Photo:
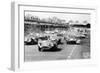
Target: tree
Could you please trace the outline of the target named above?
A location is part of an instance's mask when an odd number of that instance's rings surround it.
[[[76,19],[75,23],[79,23],[78,19],[77,21]]]
[[[84,22],[83,20],[83,24],[86,24],[84,25],[88,24],[88,22],[86,19]]]
[[[68,22],[69,24],[73,24],[75,22],[73,20],[69,20]]]
[[[86,20],[84,21],[82,22],[84,23],[88,23],[88,21]]]

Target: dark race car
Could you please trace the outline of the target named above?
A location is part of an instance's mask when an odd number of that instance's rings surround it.
[[[24,41],[24,44],[27,45],[34,45],[38,44],[38,39],[36,38],[30,38],[26,41]]]

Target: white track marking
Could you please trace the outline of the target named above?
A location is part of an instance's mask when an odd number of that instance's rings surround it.
[[[68,56],[68,59],[70,59],[73,53],[76,48],[77,45],[76,45],[74,46],[73,46],[72,50]]]

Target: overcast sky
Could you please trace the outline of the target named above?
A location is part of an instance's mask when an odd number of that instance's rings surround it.
[[[90,22],[90,15],[88,14],[78,14],[74,13],[76,14],[72,13],[74,14],[70,13],[56,13],[42,12],[33,12],[35,11],[31,12],[27,11],[26,10],[25,15],[29,15],[27,14],[34,16],[38,16],[40,19],[45,18],[49,18],[50,17],[51,18],[55,16],[61,19],[67,20],[65,21],[68,22],[70,20],[77,21],[77,20],[81,23],[86,20],[89,22]]]

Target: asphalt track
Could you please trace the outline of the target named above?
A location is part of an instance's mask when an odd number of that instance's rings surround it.
[[[32,45],[30,46],[28,45],[29,46],[25,45],[25,49],[24,53],[25,59],[24,57],[25,62],[31,61],[35,61],[48,60],[61,60],[74,59],[82,59],[82,49],[84,49],[83,46],[79,45],[71,45],[66,44],[62,45],[57,46],[59,47],[58,50],[52,51],[48,50],[50,51],[39,52],[38,50],[38,46],[36,45]]]

